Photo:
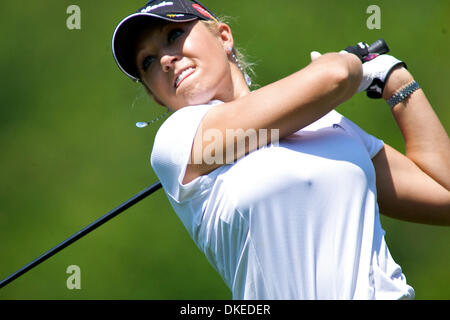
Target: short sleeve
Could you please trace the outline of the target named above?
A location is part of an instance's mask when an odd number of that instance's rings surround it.
[[[358,139],[365,147],[371,158],[375,157],[378,152],[385,146],[383,141],[368,133],[362,129],[352,121],[342,116],[341,120],[339,124],[351,135]]]
[[[155,138],[153,149],[151,155],[151,165],[160,181],[166,193],[176,202],[182,202],[190,200],[209,188],[212,182],[211,177],[207,175],[199,177],[185,185],[182,184],[186,168],[190,160],[193,141],[203,118],[211,107],[221,102],[217,101],[204,105],[188,106],[178,110],[165,121],[158,131]]]

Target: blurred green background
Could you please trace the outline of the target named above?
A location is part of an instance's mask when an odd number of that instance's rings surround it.
[[[164,111],[147,97],[144,90],[124,76],[114,63],[111,52],[111,37],[117,23],[126,15],[143,5],[145,1],[71,1],[63,0],[27,1],[1,0],[0,5],[0,75],[0,147],[0,279],[5,277],[157,180],[148,161],[159,122],[144,130],[135,128],[135,122],[153,119]],[[410,70],[424,89],[446,129],[450,129],[450,61],[450,2],[445,0],[427,1],[344,1],[340,0],[308,1],[304,0],[278,1],[261,0],[237,1],[203,0],[204,4],[219,15],[228,17],[238,45],[255,65],[256,75],[253,80],[261,86],[279,79],[307,65],[310,51],[337,51],[360,41],[372,42],[382,36],[390,45],[392,54],[407,62]],[[163,192],[159,191],[1,290],[0,299],[230,299],[232,294],[191,240],[170,206]],[[382,217],[387,242],[394,258],[402,267],[409,283],[416,289],[416,299],[450,299],[450,229],[402,222]],[[339,111],[368,131],[400,150],[404,150],[401,136],[385,103],[368,99],[362,93],[340,107]],[[81,30],[70,30],[66,27],[67,7],[76,3],[81,9]],[[368,6],[374,4],[381,7],[381,30],[369,30],[366,25]],[[66,269],[70,264],[81,267],[81,290],[68,290]]]

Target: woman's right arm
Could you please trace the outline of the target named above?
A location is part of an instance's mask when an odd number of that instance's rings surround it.
[[[285,78],[254,91],[246,96],[212,109],[205,115],[193,143],[190,162],[187,166],[183,183],[185,184],[220,167],[224,163],[230,163],[229,149],[234,151],[230,159],[234,161],[261,146],[259,137],[260,129],[266,129],[268,133],[267,139],[260,139],[266,144],[270,143],[270,131],[274,129],[279,130],[278,135],[281,139],[303,128],[319,119],[340,104],[352,97],[358,88],[362,77],[362,65],[358,57],[352,54],[327,53],[323,55],[301,70]],[[245,133],[249,130],[255,131],[258,138],[258,146],[251,144]],[[212,163],[207,157],[223,155],[223,161],[216,161]],[[237,135],[232,139],[226,139],[228,130],[234,130]],[[211,131],[215,132],[214,136],[220,134],[223,139],[215,139],[211,142]],[[245,148],[236,148],[241,145]]]

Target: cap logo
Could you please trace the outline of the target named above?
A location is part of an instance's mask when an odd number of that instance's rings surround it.
[[[174,5],[173,4],[173,2],[168,2],[164,1],[156,5],[150,6],[148,6],[140,11],[142,13],[147,13],[161,7],[170,6]]]
[[[170,18],[184,17],[186,15],[182,14],[167,14],[166,16]]]
[[[210,19],[218,21],[208,12],[208,11],[199,5],[198,4],[194,4],[191,6],[195,9],[201,14],[206,17]]]

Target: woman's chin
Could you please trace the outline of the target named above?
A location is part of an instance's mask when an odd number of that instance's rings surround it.
[[[214,94],[208,91],[201,91],[193,92],[191,91],[187,96],[184,104],[185,106],[190,105],[197,105],[206,104],[210,102],[210,101],[214,99]]]

